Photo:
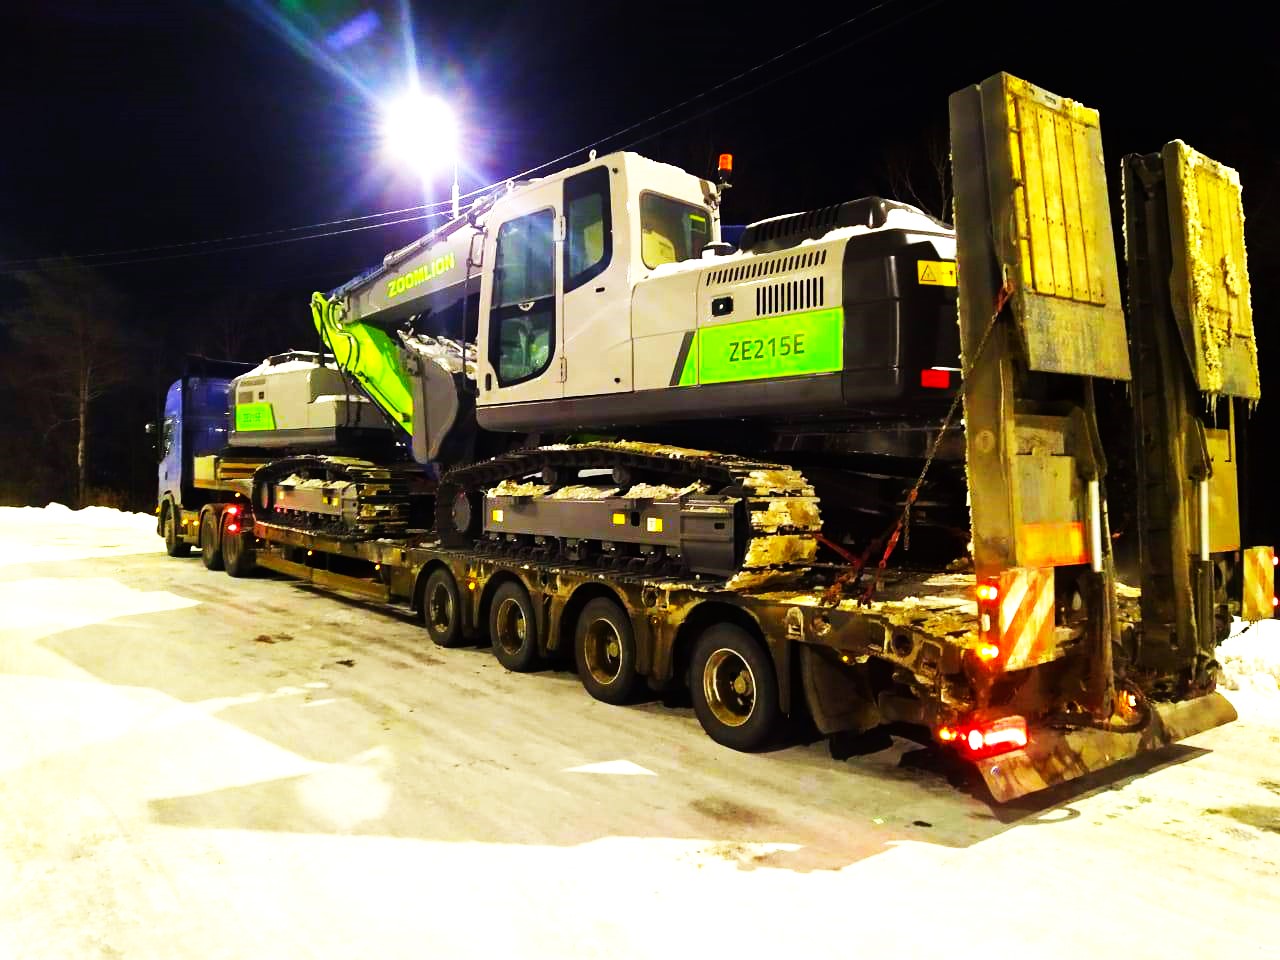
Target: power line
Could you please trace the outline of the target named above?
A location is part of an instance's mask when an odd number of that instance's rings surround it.
[[[429,219],[434,209],[449,207],[450,199],[307,225],[241,234],[218,238],[61,257],[45,257],[0,261],[0,274],[12,274],[34,266],[113,257],[128,257],[132,254],[176,250],[187,252],[93,263],[95,267],[111,267],[164,261],[260,248],[329,237]],[[577,155],[598,147],[701,100],[798,52],[877,12],[903,2],[899,0],[882,1],[728,78],[697,94],[605,136],[524,171],[460,195],[460,200],[476,197],[507,183],[524,179]],[[944,0],[932,0],[891,21],[724,100],[627,143],[619,149],[628,149],[705,116],[796,73],[806,69],[941,4]],[[310,230],[382,218],[424,210],[420,215],[319,233],[301,233]],[[264,237],[277,237],[288,232],[302,235],[214,249],[189,249]]]
[[[916,16],[942,4],[945,0],[929,0],[920,6],[907,12],[902,15],[826,52],[752,86],[689,116],[676,121],[654,132],[630,141],[618,149],[626,150],[723,108],[762,89],[824,61],[852,47],[871,39]],[[809,45],[837,28],[832,29],[797,46],[793,50]],[[864,12],[861,17],[898,0],[888,0]],[[753,72],[754,68],[718,85],[716,89]],[[772,60],[778,60],[782,54]]]
[[[530,169],[512,179],[519,179],[540,171],[585,151],[599,146],[693,103],[772,64],[814,44],[840,30],[882,9],[900,2],[902,0],[883,0],[873,6],[733,76],[714,85],[706,90],[675,105],[664,109],[644,119],[631,124],[607,136]],[[702,113],[670,125],[632,143],[642,142],[701,116],[737,99],[739,95]],[[757,90],[797,71],[802,70],[826,58],[829,54],[803,64],[780,76],[757,85],[753,90]],[[941,1],[935,1],[896,20],[893,25],[906,19]],[[834,52],[861,41],[860,37]]]
[[[134,254],[211,245],[316,229],[419,211],[429,211],[438,207],[447,207],[451,201],[446,200],[359,216],[332,220],[313,224],[247,233],[216,238],[83,254],[20,259],[0,261],[0,268],[6,269],[11,267],[30,266],[74,260],[81,261],[99,258],[124,256]]]

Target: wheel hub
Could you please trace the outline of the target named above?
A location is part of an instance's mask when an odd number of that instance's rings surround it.
[[[584,651],[587,666],[594,679],[601,684],[611,684],[620,675],[622,668],[621,649],[621,641],[614,626],[605,619],[597,619],[588,627],[587,638]]]
[[[432,592],[429,605],[432,626],[439,630],[444,630],[451,624],[453,615],[452,606],[452,599],[444,585],[438,584]]]
[[[755,709],[755,680],[749,665],[738,653],[727,648],[722,648],[712,653],[704,667],[702,681],[705,701],[719,722],[730,727],[742,726],[749,720]]]
[[[497,619],[498,635],[497,640],[504,650],[514,655],[524,646],[527,632],[526,620],[516,600],[506,598],[499,609]]]

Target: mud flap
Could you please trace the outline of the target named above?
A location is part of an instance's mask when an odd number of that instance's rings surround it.
[[[1145,752],[1156,750],[1191,736],[1235,720],[1238,714],[1222,694],[1214,693],[1191,700],[1155,704],[1151,720],[1144,729],[1130,733],[1119,733],[1096,729],[1057,730],[1046,728],[1032,728],[1028,746],[1022,750],[976,762],[977,769],[997,803],[1003,803],[1110,766]]]

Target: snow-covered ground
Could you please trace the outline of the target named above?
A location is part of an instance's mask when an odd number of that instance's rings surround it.
[[[0,507],[0,567],[28,563],[117,556],[161,550],[164,546],[156,533],[157,521],[153,515],[123,512],[114,508],[91,506],[76,511],[58,503],[52,503],[44,507]]]
[[[1220,688],[1243,718],[1260,720],[1280,725],[1280,620],[1272,619],[1253,624],[1237,620],[1233,625],[1232,635],[1218,647],[1218,659],[1224,668]]]
[[[1240,630],[1221,650],[1242,719],[1105,778],[998,809],[900,761],[907,745],[838,761],[819,742],[753,757],[722,750],[704,737],[689,711],[648,704],[616,709],[588,699],[571,672],[507,675],[485,650],[431,648],[414,621],[268,577],[239,581],[163,555],[152,517],[57,508],[0,512],[0,855],[0,960],[210,960],[214,958],[671,958],[727,952],[740,957],[1126,957],[1276,957],[1280,888],[1280,691],[1275,682],[1277,623]]]

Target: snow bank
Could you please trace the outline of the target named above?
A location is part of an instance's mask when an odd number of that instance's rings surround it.
[[[8,524],[68,524],[99,529],[133,529],[155,533],[157,522],[156,517],[150,514],[126,512],[113,508],[93,506],[74,511],[61,503],[51,503],[44,507],[0,507],[0,522]]]
[[[1280,620],[1265,620],[1251,625],[1238,619],[1233,623],[1232,634],[1218,646],[1218,659],[1223,669],[1221,686],[1229,690],[1250,692],[1280,697]]]

